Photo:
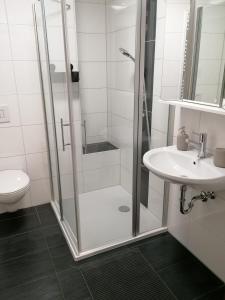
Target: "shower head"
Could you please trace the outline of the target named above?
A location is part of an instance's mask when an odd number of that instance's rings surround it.
[[[135,58],[125,49],[123,48],[119,48],[119,50],[121,53],[123,55],[129,58],[134,62],[135,62]]]

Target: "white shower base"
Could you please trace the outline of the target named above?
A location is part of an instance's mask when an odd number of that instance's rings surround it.
[[[81,238],[81,246],[82,252],[108,244],[125,240],[132,237],[132,199],[130,194],[119,185],[86,193],[80,195],[79,199]],[[151,212],[142,205],[141,204],[140,232],[144,233],[161,227],[161,221],[156,218]],[[122,205],[129,206],[130,210],[129,212],[120,212],[118,208]]]

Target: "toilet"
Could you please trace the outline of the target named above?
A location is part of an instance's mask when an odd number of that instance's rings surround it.
[[[18,202],[19,202],[26,193],[28,191],[30,184],[30,180],[27,174],[21,170],[2,170],[4,171],[0,171],[0,204],[1,204],[9,206]]]

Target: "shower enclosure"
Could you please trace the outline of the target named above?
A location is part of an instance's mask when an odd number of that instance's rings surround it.
[[[151,122],[156,20],[156,0],[102,0],[90,1],[40,0],[33,5],[34,20],[40,79],[45,115],[46,136],[47,136],[52,189],[52,206],[75,259],[80,259],[166,230],[165,201],[155,201],[152,196],[149,176],[142,162],[142,154],[151,147]]]

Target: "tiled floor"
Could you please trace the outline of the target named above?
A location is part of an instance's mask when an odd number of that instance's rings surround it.
[[[175,299],[184,300],[225,300],[225,285],[217,278],[173,238],[169,234],[165,234],[88,259],[78,263],[74,262],[49,204],[35,208],[23,210],[16,213],[0,215],[0,299],[7,300],[49,300],[53,299],[76,300],[87,300],[91,299],[108,300],[165,300]]]

